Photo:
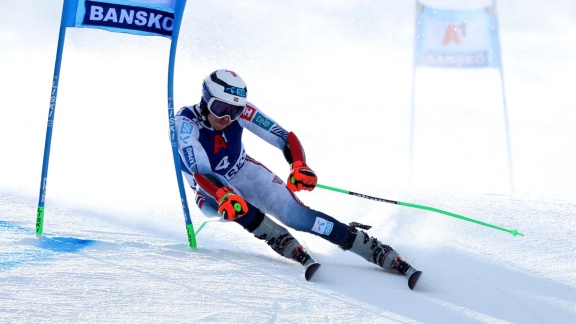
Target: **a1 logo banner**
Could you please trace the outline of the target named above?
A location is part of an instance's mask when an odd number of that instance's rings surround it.
[[[500,60],[497,19],[493,7],[460,10],[448,9],[438,9],[419,4],[417,16],[415,55],[415,66],[424,67],[454,67],[459,68],[500,67]]]

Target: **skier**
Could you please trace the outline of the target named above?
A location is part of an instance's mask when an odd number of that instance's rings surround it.
[[[208,217],[221,216],[224,220],[236,222],[259,239],[263,240],[278,254],[296,261],[306,267],[305,276],[308,281],[319,267],[310,254],[290,233],[285,227],[317,235],[335,244],[344,250],[348,250],[385,269],[400,273],[408,278],[409,286],[412,290],[421,273],[409,264],[397,251],[361,230],[370,228],[359,223],[344,224],[333,217],[305,206],[294,193],[303,190],[313,191],[317,182],[317,174],[307,165],[303,148],[295,134],[286,130],[247,100],[246,84],[238,74],[230,70],[220,69],[209,74],[204,80],[202,86],[202,96],[199,104],[182,107],[175,117],[175,124],[182,169],[184,176],[196,194],[196,205]],[[285,182],[259,162],[246,154],[242,141],[244,127],[282,152],[290,167],[289,180]],[[272,216],[285,226],[271,219],[268,215]]]

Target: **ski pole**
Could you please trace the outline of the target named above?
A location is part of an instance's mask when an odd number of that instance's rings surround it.
[[[204,221],[201,225],[196,231],[196,232],[193,234],[198,235],[200,232],[209,222],[222,221],[222,218],[218,216],[213,216],[215,217],[207,217],[208,219]]]
[[[480,221],[460,215],[439,209],[431,207],[409,203],[403,202],[380,198],[358,193],[341,189],[320,184],[317,184],[316,187],[329,190],[351,195],[354,196],[377,201],[404,206],[435,212],[453,217],[488,227],[507,232],[514,236],[525,236],[519,232],[515,229],[511,230]]]

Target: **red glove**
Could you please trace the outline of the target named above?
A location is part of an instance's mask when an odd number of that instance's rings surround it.
[[[287,184],[288,189],[295,192],[302,190],[312,191],[315,187],[317,183],[317,177],[314,171],[307,166],[304,162],[300,161],[296,161],[291,164],[291,169]]]
[[[222,215],[225,220],[229,221],[233,221],[245,215],[248,211],[248,207],[246,201],[241,197],[236,194],[230,189],[226,187],[220,187],[216,192],[216,200],[219,205],[218,212]]]

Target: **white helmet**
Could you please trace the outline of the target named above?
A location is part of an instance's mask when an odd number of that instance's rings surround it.
[[[215,71],[208,75],[203,82],[202,97],[206,103],[210,103],[211,99],[215,98],[219,100],[235,106],[245,107],[247,101],[246,97],[247,95],[247,91],[245,83],[241,77],[236,73],[232,71],[224,69]]]

